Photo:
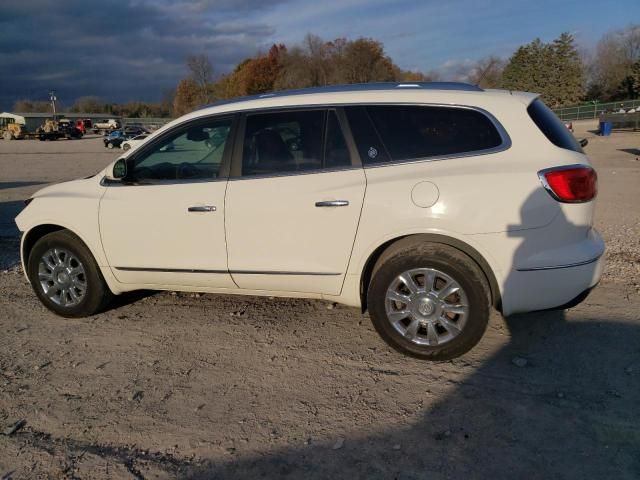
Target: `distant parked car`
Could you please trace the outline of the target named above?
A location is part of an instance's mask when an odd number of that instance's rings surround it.
[[[117,129],[121,128],[121,123],[119,120],[111,118],[112,119],[107,119],[99,121],[94,124],[93,125],[92,129],[94,133],[105,133],[113,131]]]
[[[84,121],[81,119],[77,119],[79,120],[76,120],[74,125],[76,129],[80,131],[83,135],[85,135],[87,131],[86,128]]]
[[[149,133],[149,131],[142,127],[138,126],[127,126],[122,129],[125,135],[127,136],[131,136],[131,137]]]
[[[107,148],[111,149],[115,148],[119,148],[122,143],[127,139],[123,131],[119,130],[115,130],[103,138],[104,146]]]
[[[134,148],[141,144],[149,135],[148,133],[144,133],[144,134],[139,135],[123,142],[120,146],[124,151],[131,150],[129,149]]]

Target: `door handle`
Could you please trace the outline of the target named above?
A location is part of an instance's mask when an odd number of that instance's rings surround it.
[[[213,206],[190,206],[192,207],[188,207],[188,212],[215,212],[217,207]]]
[[[315,203],[316,208],[317,207],[337,207],[348,206],[349,202],[346,200],[332,200],[328,201],[319,201]]]

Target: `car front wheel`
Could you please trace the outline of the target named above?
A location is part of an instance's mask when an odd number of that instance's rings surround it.
[[[70,317],[82,317],[91,315],[103,309],[111,299],[112,295],[91,253],[84,243],[77,236],[66,230],[62,230],[48,234],[37,240],[30,253],[27,266],[29,280],[35,292],[41,301],[47,308],[61,316]]]
[[[415,243],[409,240],[400,242],[382,255],[374,268],[368,294],[368,306],[373,325],[385,341],[396,350],[420,358],[430,360],[445,360],[457,357],[465,353],[478,343],[486,328],[490,313],[490,295],[485,276],[475,261],[460,251],[447,245],[434,243]]]

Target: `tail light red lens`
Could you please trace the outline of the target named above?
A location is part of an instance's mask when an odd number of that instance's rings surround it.
[[[587,202],[595,198],[597,191],[597,175],[594,169],[588,166],[582,165],[573,165],[542,170],[538,174],[545,188],[553,198],[561,202],[570,203],[578,203]]]

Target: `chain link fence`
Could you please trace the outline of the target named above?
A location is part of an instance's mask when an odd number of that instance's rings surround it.
[[[122,118],[121,121],[123,126],[141,126],[146,128],[150,130],[155,130],[159,128],[169,122],[173,120],[173,118],[155,118],[149,117],[137,118],[129,117],[127,118]]]
[[[621,108],[626,112],[632,109],[640,110],[640,99],[635,100],[629,100],[605,103],[591,102],[580,105],[554,109],[554,112],[564,121],[570,121],[592,119],[596,119],[605,114],[619,112]]]

